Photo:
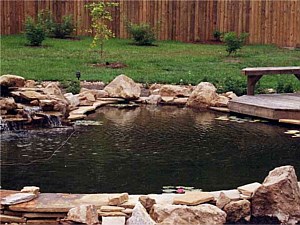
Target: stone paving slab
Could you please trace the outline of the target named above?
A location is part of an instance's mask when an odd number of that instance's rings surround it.
[[[93,106],[83,106],[81,107],[80,107],[77,109],[69,113],[71,114],[69,115],[74,114],[84,114],[88,112],[96,110],[95,109],[95,107]]]

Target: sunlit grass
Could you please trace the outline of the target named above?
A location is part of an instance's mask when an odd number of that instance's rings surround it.
[[[41,80],[66,80],[75,79],[75,71],[81,71],[82,76],[82,80],[101,80],[107,82],[111,81],[114,77],[120,74],[125,74],[138,82],[143,82],[152,83],[156,82],[163,83],[178,83],[181,81],[186,84],[196,84],[203,80],[223,80],[228,77],[239,78],[242,82],[246,82],[246,78],[241,73],[241,69],[247,67],[270,66],[300,66],[300,51],[292,51],[274,46],[268,45],[245,46],[235,57],[227,57],[225,46],[217,45],[190,44],[171,41],[162,41],[157,43],[157,46],[146,47],[132,45],[130,40],[124,40],[116,39],[107,41],[104,46],[105,54],[105,58],[101,60],[97,49],[90,49],[91,38],[87,37],[82,37],[81,41],[71,40],[47,39],[40,48],[36,48],[25,46],[26,42],[22,35],[14,36],[1,36],[1,74],[14,74],[22,76],[28,79]],[[300,84],[295,77],[291,75],[287,76],[280,75],[278,76],[264,76],[260,83],[261,87],[266,88],[275,88],[279,80],[291,82],[297,90],[300,90]],[[128,67],[120,69],[110,69],[90,66],[92,64],[106,61],[126,63]]]

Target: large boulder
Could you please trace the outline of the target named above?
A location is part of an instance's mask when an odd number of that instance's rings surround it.
[[[81,205],[81,206],[73,208],[70,209],[67,216],[67,219],[75,222],[84,223],[88,225],[100,224],[99,223],[97,209],[94,205]]]
[[[164,85],[160,87],[159,94],[162,96],[183,97],[189,97],[192,92],[192,90],[191,89],[184,86],[174,85]]]
[[[296,224],[300,219],[300,190],[299,186],[297,182],[297,177],[294,168],[291,166],[282,166],[275,169],[269,172],[269,175],[265,179],[263,183],[254,193],[252,199],[252,212],[253,216],[264,216],[277,217],[282,223],[289,224]]]
[[[127,220],[126,225],[156,225],[155,221],[153,221],[153,220],[147,212],[146,210],[140,202],[137,202],[132,212],[132,216]]]
[[[124,75],[119,75],[110,83],[104,88],[104,91],[106,91],[110,97],[117,97],[131,100],[132,99],[137,99],[140,97],[141,91],[140,86],[137,84],[130,78]]]
[[[25,84],[25,80],[24,78],[20,76],[12,75],[6,74],[8,75],[4,75],[0,76],[0,86],[5,87],[23,87]]]
[[[226,212],[227,216],[227,221],[230,222],[236,222],[240,220],[240,219],[244,219],[249,220],[251,215],[251,205],[249,201],[247,200],[241,200],[237,201],[234,201],[227,203],[223,209]]]
[[[217,98],[218,100],[218,94],[216,93],[216,89],[214,85],[208,82],[201,82],[201,83],[197,85],[197,86],[191,94],[187,102],[187,106],[189,107],[196,108],[206,108],[214,105],[213,100],[214,102]]]
[[[208,202],[214,200],[214,195],[208,192],[194,191],[192,192],[188,192],[182,195],[178,195],[178,196],[174,198],[173,203],[174,204],[188,205],[193,206],[198,205],[202,203]]]
[[[158,223],[166,225],[218,225],[226,223],[226,213],[217,207],[213,205],[207,204],[203,204],[196,206],[174,205],[167,205],[169,204],[163,205],[155,204],[152,209],[150,213],[151,217]]]

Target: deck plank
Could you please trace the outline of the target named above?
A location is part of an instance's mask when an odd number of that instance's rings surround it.
[[[295,119],[300,120],[300,93],[297,94],[265,94],[252,96],[246,95],[236,98],[230,101],[228,106],[230,111],[233,112],[244,114],[252,116],[256,116],[268,119],[276,120],[283,119]]]

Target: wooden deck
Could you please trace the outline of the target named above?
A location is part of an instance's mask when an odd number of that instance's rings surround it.
[[[228,107],[231,112],[237,113],[269,119],[274,120],[285,119],[289,119],[300,120],[300,93],[296,94],[264,94],[252,96],[246,95],[236,98],[230,101]]]

